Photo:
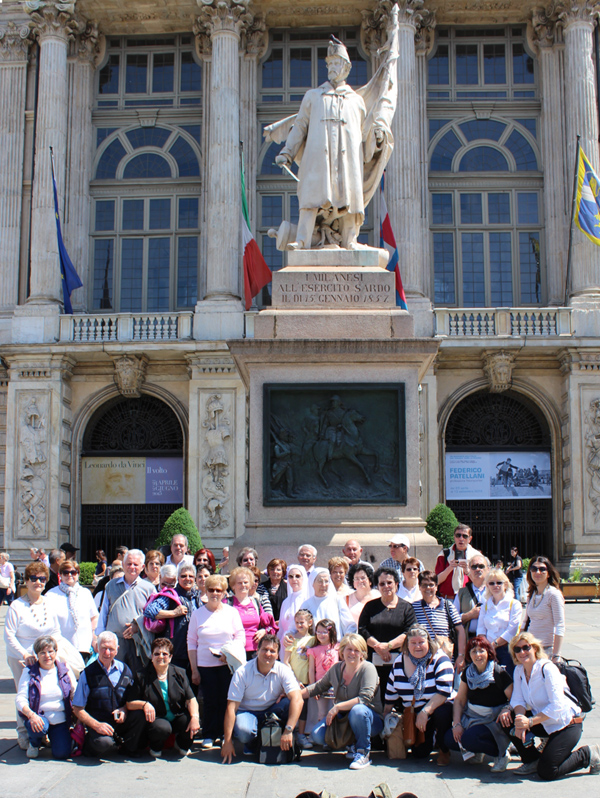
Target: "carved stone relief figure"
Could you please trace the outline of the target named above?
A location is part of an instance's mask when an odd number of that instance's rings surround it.
[[[512,371],[515,358],[514,354],[502,350],[498,352],[485,352],[483,355],[483,368],[488,380],[491,393],[497,393],[507,391],[511,387],[512,381]]]
[[[139,398],[141,395],[141,388],[145,380],[147,360],[145,357],[138,357],[126,355],[118,358],[114,361],[115,371],[114,379],[118,389],[121,394],[129,398]]]
[[[45,499],[46,493],[48,448],[46,427],[47,409],[47,397],[20,397],[18,421],[19,427],[19,464],[18,491],[19,500],[18,537],[26,537],[30,536],[43,537],[46,531],[46,516]]]
[[[205,525],[212,529],[221,529],[228,524],[229,518],[226,507],[230,499],[230,481],[229,474],[231,435],[230,421],[226,411],[227,397],[217,393],[209,396],[205,409],[205,417],[201,424],[205,431],[205,440],[208,450],[202,466],[205,473],[202,478],[201,487],[204,501],[203,506],[205,513]]]
[[[585,441],[587,450],[586,459],[586,469],[588,477],[587,495],[594,508],[594,518],[596,522],[600,521],[600,398],[596,398],[590,401],[589,409],[585,416]]]

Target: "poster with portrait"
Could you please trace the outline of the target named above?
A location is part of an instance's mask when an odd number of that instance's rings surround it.
[[[446,500],[511,499],[551,498],[551,464],[549,452],[507,452],[447,453],[445,463],[446,488],[445,493]]]

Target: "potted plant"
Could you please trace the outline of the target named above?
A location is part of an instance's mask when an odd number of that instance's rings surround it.
[[[598,598],[600,590],[600,578],[597,576],[589,575],[583,576],[583,569],[580,567],[573,570],[567,579],[561,579],[561,589],[565,599],[580,600],[584,600],[591,601]]]

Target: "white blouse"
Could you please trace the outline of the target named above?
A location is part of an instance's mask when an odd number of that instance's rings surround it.
[[[570,724],[572,718],[582,713],[580,708],[565,695],[567,684],[566,679],[552,662],[547,659],[535,661],[528,683],[522,664],[516,667],[513,675],[514,687],[510,702],[512,707],[523,706],[530,709],[534,715],[541,713],[548,716],[549,720],[543,722],[543,726],[549,734],[562,729]]]
[[[495,605],[491,597],[486,599],[481,607],[477,627],[477,635],[484,635],[491,643],[501,637],[509,643],[519,629],[523,612],[521,602],[513,597],[505,596]]]
[[[51,635],[60,638],[60,628],[56,617],[49,602],[43,596],[40,604],[31,605],[26,597],[21,597],[13,601],[6,615],[5,622],[4,638],[7,645],[7,656],[16,659],[22,659],[32,653],[32,645],[40,635]]]

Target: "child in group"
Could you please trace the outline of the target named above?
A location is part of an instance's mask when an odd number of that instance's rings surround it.
[[[312,612],[305,609],[299,609],[294,616],[295,632],[285,636],[283,662],[291,667],[301,687],[309,685],[309,665],[307,653],[309,647],[315,643]],[[305,701],[298,724],[297,742],[301,749],[312,749],[312,743],[309,737],[305,733],[307,714],[307,701]]]
[[[329,619],[325,618],[318,621],[315,628],[315,643],[307,650],[309,666],[309,683],[313,684],[321,679],[330,668],[339,661],[339,647],[335,623]],[[318,721],[323,720],[326,716],[331,704],[332,695],[325,694],[317,698],[319,708]]]

